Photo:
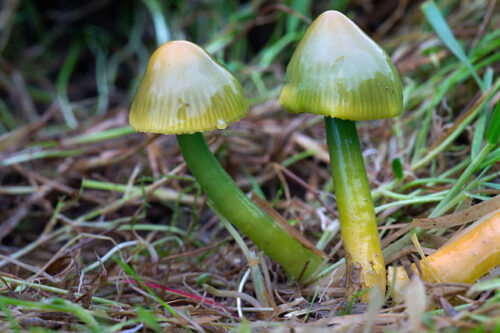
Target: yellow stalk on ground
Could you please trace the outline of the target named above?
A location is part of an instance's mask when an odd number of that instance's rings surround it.
[[[453,238],[435,252],[426,257],[426,261],[420,260],[419,265],[421,269],[421,278],[428,283],[472,283],[487,273],[493,268],[500,265],[500,210],[481,221],[475,223]],[[398,302],[403,300],[403,291],[410,281],[404,267],[388,268],[388,285],[394,282],[393,299]],[[412,270],[417,274],[419,274],[415,264],[412,264]]]

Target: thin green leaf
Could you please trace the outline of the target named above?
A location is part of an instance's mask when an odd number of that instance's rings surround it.
[[[245,167],[243,165],[242,170],[245,176],[249,182],[251,186],[253,192],[254,192],[259,196],[265,200],[267,200],[265,195],[262,189],[257,181]]]
[[[480,165],[476,171],[479,170],[481,170],[494,164],[500,161],[500,148],[497,148],[497,149],[491,152]]]
[[[303,15],[309,17],[311,8],[311,1],[307,0],[292,0],[290,5],[294,10]],[[286,26],[286,30],[288,33],[295,32],[297,31],[300,22],[298,17],[295,15],[288,15],[287,17]]]
[[[497,144],[500,134],[500,102],[498,102],[496,107],[495,109],[486,133],[486,139],[490,144],[495,145]]]
[[[48,150],[40,151],[30,150],[26,152],[22,152],[11,156],[7,158],[0,162],[0,165],[5,166],[26,162],[39,159],[50,158],[68,157],[81,155],[83,152],[82,148],[77,150]]]
[[[162,332],[161,326],[159,324],[155,316],[149,311],[140,306],[140,307],[137,308],[137,314],[138,318],[150,328],[157,332],[157,333]]]
[[[5,103],[0,98],[0,121],[2,121],[5,126],[6,127],[10,130],[14,130],[17,126],[16,122],[12,114],[9,110]]]
[[[302,35],[301,33],[294,32],[290,32],[285,35],[276,42],[261,52],[262,56],[260,62],[261,66],[268,66],[272,64],[275,59],[288,45],[297,40],[299,40]]]
[[[392,169],[394,174],[398,180],[402,180],[404,176],[403,170],[403,166],[401,161],[400,158],[394,158],[392,162]]]
[[[15,331],[13,332],[19,333],[21,332],[20,328],[10,310],[8,307],[7,303],[4,302],[3,299],[0,299],[0,309],[2,313],[3,313],[10,325],[10,327]]]
[[[471,159],[474,159],[478,154],[481,148],[481,145],[483,141],[484,134],[486,130],[487,122],[490,112],[488,112],[488,108],[484,105],[481,109],[476,125],[472,142],[471,149]],[[493,81],[493,71],[491,67],[488,67],[487,71],[486,71],[484,79],[485,85],[485,89],[487,90],[491,88]]]
[[[78,124],[69,101],[67,93],[67,89],[70,77],[78,61],[81,51],[80,43],[76,41],[71,44],[69,52],[56,80],[56,86],[57,92],[62,114],[67,124],[71,128],[75,128]]]
[[[482,292],[487,290],[496,289],[500,289],[500,279],[491,279],[483,281],[482,281],[475,284],[471,287],[471,292]]]
[[[170,32],[164,15],[161,7],[161,3],[156,0],[143,0],[144,4],[146,5],[152,16],[155,29],[157,47],[169,41],[170,39]]]
[[[66,146],[74,144],[84,144],[108,140],[132,134],[137,132],[130,126],[123,126],[125,127],[120,127],[108,129],[99,132],[87,133],[76,136],[65,141],[64,144]]]
[[[453,53],[469,70],[480,88],[484,91],[484,85],[461,46],[456,39],[453,34],[446,21],[443,17],[439,9],[433,1],[426,1],[420,6],[426,18],[436,32],[444,43]]]
[[[168,312],[174,316],[178,316],[177,312],[169,305],[165,302],[159,296],[155,294],[153,290],[142,281],[142,280],[129,265],[124,262],[119,258],[116,256],[112,256],[113,260],[120,265],[120,267],[124,270],[126,274],[130,275],[137,283],[139,285],[150,295],[160,303]]]
[[[91,331],[97,333],[103,331],[99,324],[89,311],[76,304],[70,302],[66,300],[55,298],[46,299],[42,301],[36,302],[0,296],[0,303],[13,305],[29,309],[34,309],[46,311],[53,311],[70,313],[82,320]]]

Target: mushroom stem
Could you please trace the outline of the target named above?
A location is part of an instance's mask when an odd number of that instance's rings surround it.
[[[177,138],[185,161],[194,176],[207,195],[214,203],[216,208],[234,225],[244,234],[252,240],[256,246],[272,259],[281,265],[292,278],[305,281],[319,268],[323,261],[321,257],[303,245],[278,225],[273,219],[246,196],[222,167],[210,151],[201,133],[179,134]]]
[[[355,294],[363,289],[379,286],[381,291],[385,291],[385,266],[382,254],[380,242],[377,230],[377,223],[359,140],[354,121],[325,117],[326,134],[330,157],[333,180],[338,209],[346,263],[346,298],[351,299],[357,295]],[[366,302],[368,294],[364,294],[361,299]]]

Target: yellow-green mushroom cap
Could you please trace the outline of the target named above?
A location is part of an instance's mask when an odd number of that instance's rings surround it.
[[[285,85],[281,91],[279,101],[286,110],[295,113],[310,113],[348,120],[368,120],[392,117],[399,115],[402,110],[402,86],[397,70],[386,53],[371,39],[347,17],[336,11],[327,11],[320,15],[309,27],[293,55],[287,68]]]
[[[187,41],[172,41],[164,44],[157,49],[150,58],[144,75],[136,93],[129,116],[130,125],[137,131],[153,133],[172,134],[186,134],[226,128],[230,124],[244,117],[248,111],[248,102],[242,87],[235,77],[224,67],[199,46]]]

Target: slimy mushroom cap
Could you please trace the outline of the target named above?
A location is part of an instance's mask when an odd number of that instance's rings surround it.
[[[248,111],[248,103],[242,87],[233,75],[202,48],[188,41],[172,41],[164,44],[157,49],[150,58],[145,73],[136,93],[129,116],[130,125],[137,131],[153,133],[170,134],[184,134],[222,129],[245,116]]]
[[[336,11],[327,11],[320,15],[309,27],[293,55],[286,72],[286,82],[280,93],[280,102],[286,110],[295,113],[310,113],[348,120],[367,120],[393,117],[399,115],[402,110],[402,86],[397,70],[386,53],[371,39],[347,17]]]

